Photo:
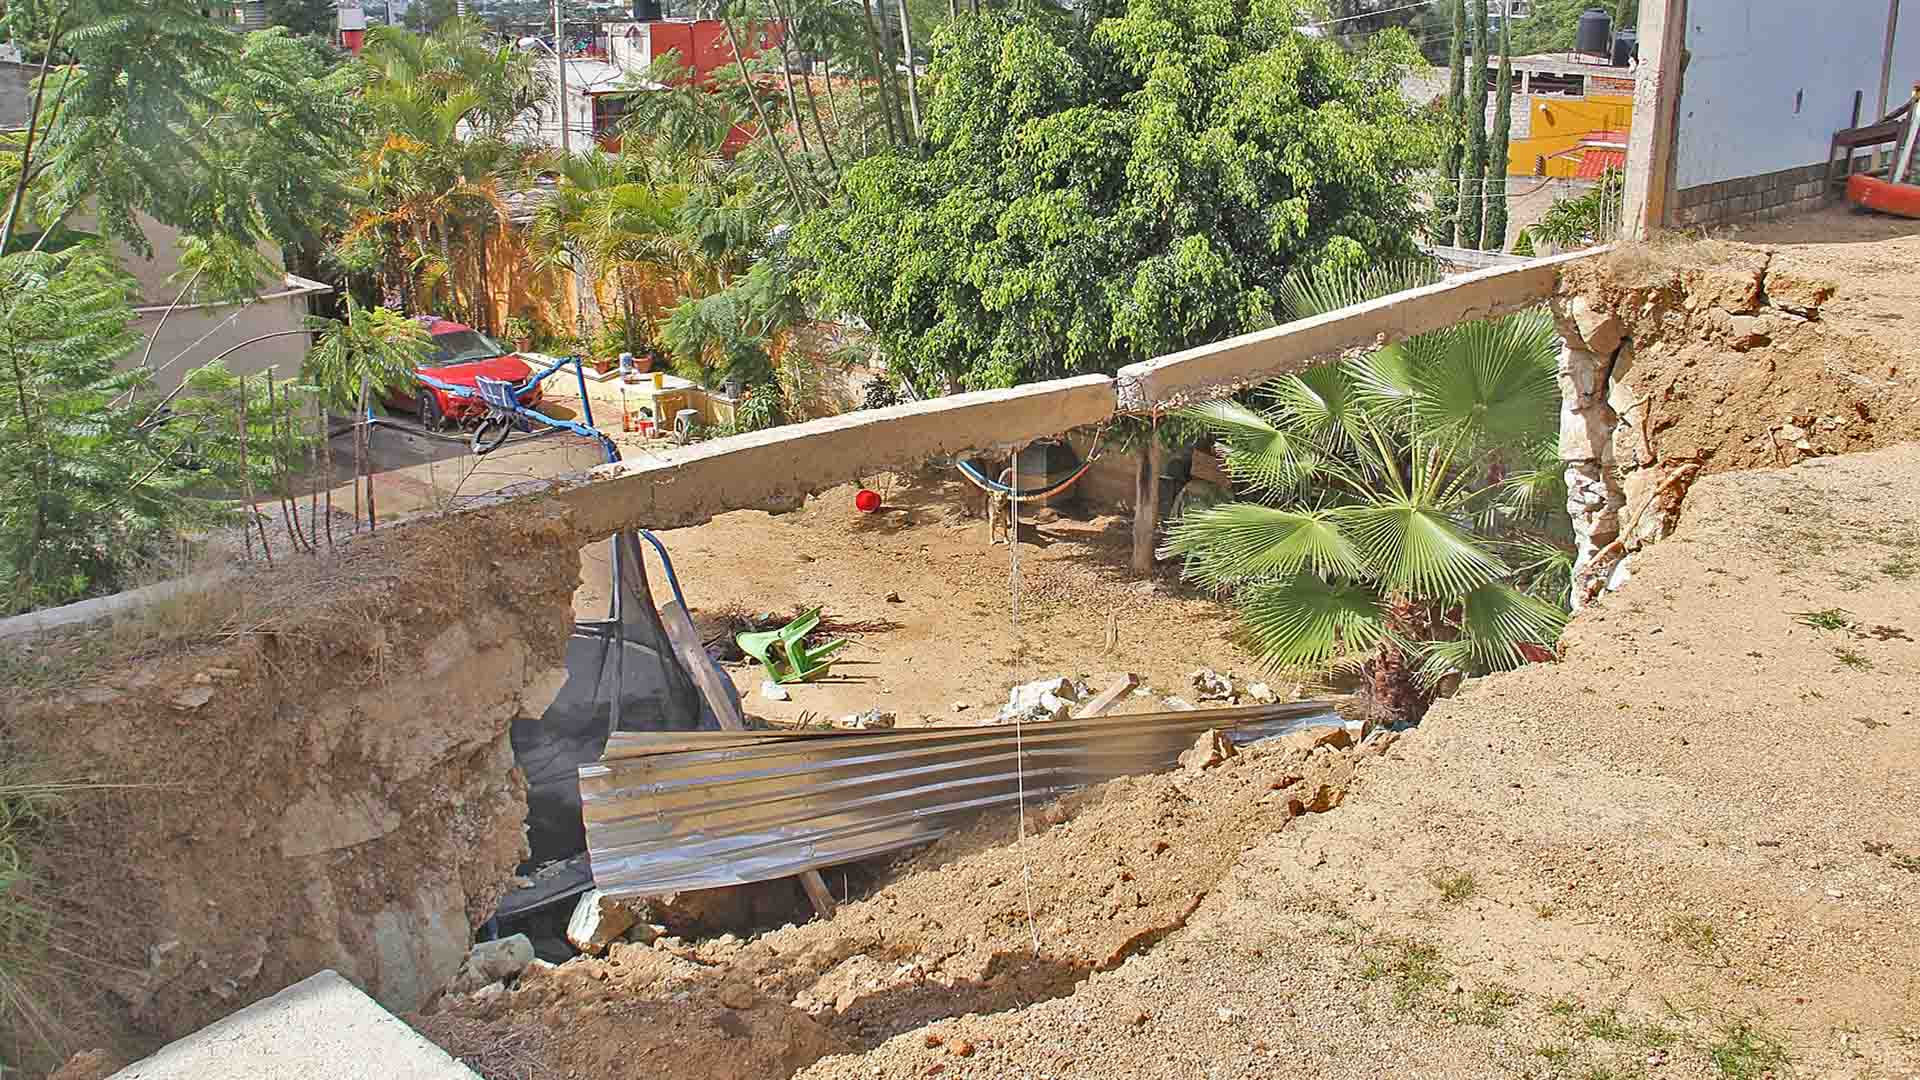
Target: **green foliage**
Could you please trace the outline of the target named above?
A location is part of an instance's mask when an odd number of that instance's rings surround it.
[[[1613,18],[1613,29],[1617,31],[1634,28],[1637,24],[1639,5],[1639,0],[1617,0]]]
[[[382,307],[364,308],[348,297],[346,320],[315,318],[308,321],[319,332],[306,360],[302,378],[328,407],[348,411],[357,410],[363,401],[363,387],[372,393],[375,406],[382,389],[412,390],[414,370],[431,354],[431,339],[425,327],[415,320]]]
[[[923,391],[1004,386],[1076,371],[1101,370],[1275,323],[1273,284],[1301,264],[1353,265],[1410,252],[1418,215],[1410,191],[1412,173],[1436,157],[1439,133],[1396,93],[1400,77],[1418,55],[1403,31],[1383,32],[1354,53],[1294,30],[1306,10],[1290,0],[1132,0],[1073,19],[1032,9],[996,10],[951,24],[936,51],[927,84],[925,154],[878,154],[845,169],[841,199],[795,226],[801,289],[830,313],[860,318],[901,373]]]
[[[167,437],[178,447],[173,453],[203,473],[218,477],[230,492],[264,498],[271,496],[291,497],[290,472],[302,464],[307,449],[317,443],[314,434],[303,425],[312,389],[294,379],[275,379],[270,372],[241,377],[216,361],[189,372],[179,395],[170,406]]]
[[[1556,200],[1540,220],[1528,228],[1534,237],[1561,250],[1569,250],[1609,240],[1618,228],[1622,212],[1624,192],[1624,173],[1610,168],[1593,188],[1578,196]]]
[[[750,388],[745,397],[739,404],[733,428],[738,432],[756,431],[781,425],[786,422],[782,409],[780,388],[777,384],[770,383]]]
[[[1450,88],[1447,100],[1447,122],[1441,181],[1435,200],[1435,214],[1430,233],[1442,244],[1452,244],[1457,232],[1460,208],[1460,186],[1456,178],[1461,176],[1465,161],[1466,103],[1466,37],[1468,29],[1465,0],[1454,0],[1450,57]]]
[[[135,215],[141,212],[190,234],[296,242],[333,213],[340,203],[339,168],[347,132],[346,86],[315,47],[276,29],[240,36],[221,28],[187,0],[26,0],[7,6],[6,22],[45,23],[55,57],[69,65],[55,69],[42,88],[40,123],[29,152],[32,204],[25,208],[40,224],[55,224],[84,205],[97,218],[99,230],[146,254],[149,248]]]
[[[1530,258],[1536,255],[1531,229],[1522,229],[1518,234],[1512,248],[1512,254]]]
[[[1488,135],[1486,115],[1489,50],[1488,13],[1484,4],[1475,3],[1472,21],[1475,29],[1474,49],[1471,57],[1465,113],[1467,154],[1460,182],[1460,209],[1457,245],[1466,248],[1479,248],[1488,200],[1486,179],[1488,164]]]
[[[331,0],[265,0],[265,14],[270,25],[284,28],[292,35],[326,39],[331,37],[337,27],[337,7]]]
[[[131,282],[95,244],[82,244],[54,253],[18,253],[0,258],[0,376],[7,383],[0,397],[0,571],[6,583],[5,611],[10,614],[118,589],[185,525],[211,523],[225,516],[217,493],[238,478],[222,461],[195,452],[211,428],[230,428],[209,412],[151,411],[131,403],[131,391],[147,378],[141,370],[116,372],[113,365],[139,341],[129,330]]]
[[[216,234],[211,236],[191,236],[183,238],[177,250],[177,269],[168,279],[169,284],[179,288],[178,299],[185,304],[235,301],[252,298],[262,286],[274,281],[278,273],[274,263],[253,244]]]
[[[773,379],[772,352],[775,338],[799,320],[803,311],[780,257],[772,254],[754,265],[742,280],[722,291],[685,301],[674,308],[663,329],[663,339],[680,375],[710,387],[732,378],[746,385],[757,385]]]
[[[1496,111],[1493,134],[1486,162],[1485,215],[1480,246],[1483,250],[1500,251],[1504,249],[1508,221],[1507,182],[1512,116],[1513,78],[1510,43],[1503,24],[1502,56],[1496,87]]]
[[[1580,14],[1590,7],[1600,6],[1592,0],[1534,0],[1530,17],[1516,20],[1513,25],[1514,54],[1523,56],[1543,52],[1570,52],[1576,44],[1577,25]]]
[[[1215,401],[1187,411],[1225,445],[1225,467],[1246,500],[1190,513],[1172,526],[1165,550],[1183,556],[1186,578],[1233,594],[1248,634],[1266,665],[1284,669],[1313,669],[1345,659],[1378,678],[1406,668],[1428,683],[1444,675],[1514,667],[1524,660],[1520,645],[1552,643],[1565,619],[1563,607],[1531,593],[1560,594],[1566,579],[1537,556],[1540,547],[1571,550],[1558,504],[1556,333],[1547,313],[1535,311],[1426,334],[1343,363],[1282,377],[1259,390],[1262,411],[1234,401]],[[1338,291],[1301,287],[1301,295]]]

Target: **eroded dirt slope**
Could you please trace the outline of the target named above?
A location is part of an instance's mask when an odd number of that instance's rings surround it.
[[[1564,661],[1478,682],[1392,745],[1254,754],[1206,772],[1118,782],[1033,818],[1034,838],[1010,845],[1011,821],[997,818],[924,854],[891,884],[833,919],[742,941],[617,946],[606,961],[576,960],[482,1001],[456,1001],[421,1028],[490,1075],[719,1077],[1304,1076],[1880,1078],[1920,1075],[1920,559],[1920,448],[1908,446],[1772,471],[1712,476],[1697,485],[1678,534],[1643,553],[1634,581],[1575,622]],[[1300,814],[1286,799],[1319,796],[1330,812]]]

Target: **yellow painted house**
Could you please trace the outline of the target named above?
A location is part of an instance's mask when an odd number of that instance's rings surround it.
[[[1508,169],[1509,176],[1545,176],[1566,179],[1596,179],[1608,167],[1623,167],[1627,135],[1631,127],[1635,72],[1578,55],[1542,54],[1514,58],[1514,95]],[[1494,112],[1490,92],[1489,124]]]

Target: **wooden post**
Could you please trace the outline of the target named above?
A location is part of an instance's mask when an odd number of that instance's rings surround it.
[[[1889,0],[1889,9],[1883,57],[1883,72],[1880,87],[1878,112],[1875,117],[1876,122],[1886,117],[1888,110],[1900,4],[1900,0]]]
[[[1157,437],[1157,416],[1150,425],[1146,445],[1139,451],[1133,529],[1132,568],[1136,573],[1150,574],[1153,569],[1158,526],[1159,492],[1159,477],[1162,461],[1162,451]]]

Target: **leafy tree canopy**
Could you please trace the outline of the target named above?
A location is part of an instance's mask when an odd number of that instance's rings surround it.
[[[995,11],[951,24],[934,46],[923,155],[879,154],[847,168],[840,200],[795,227],[800,287],[829,311],[862,318],[900,368],[925,389],[999,387],[1076,371],[1100,370],[1276,323],[1273,284],[1301,264],[1347,267],[1410,251],[1417,222],[1410,178],[1437,154],[1440,133],[1397,94],[1397,82],[1420,55],[1403,31],[1379,33],[1355,52],[1297,31],[1308,9],[1293,0],[1130,0],[1066,15],[1043,10]]]

